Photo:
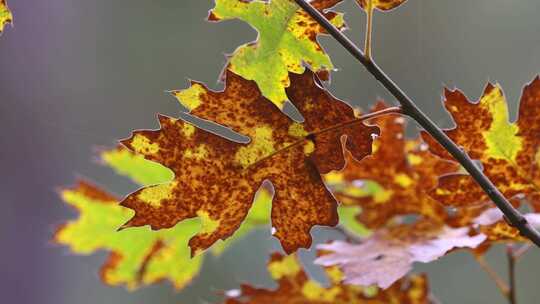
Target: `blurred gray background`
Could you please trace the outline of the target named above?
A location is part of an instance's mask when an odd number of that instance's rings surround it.
[[[22,304],[167,303],[216,303],[219,290],[234,288],[244,281],[273,286],[264,267],[268,252],[279,247],[267,230],[257,232],[218,259],[207,259],[201,275],[184,291],[177,293],[166,283],[130,293],[122,288],[107,287],[99,281],[97,272],[106,255],[102,253],[87,257],[76,256],[49,241],[55,225],[77,215],[59,200],[55,191],[58,187],[72,184],[77,176],[89,177],[122,196],[136,187],[94,162],[96,147],[114,145],[116,140],[128,136],[132,129],[157,127],[155,112],[178,116],[181,108],[164,90],[186,88],[188,78],[204,81],[217,90],[218,75],[225,62],[224,54],[232,52],[239,44],[254,40],[257,33],[245,23],[234,21],[212,24],[203,21],[213,2],[209,0],[93,0],[13,0],[9,3],[15,15],[15,26],[6,30],[0,41],[0,285],[1,302]],[[487,81],[499,82],[503,86],[514,118],[522,86],[540,72],[540,0],[411,0],[400,9],[375,16],[374,54],[378,63],[441,126],[452,126],[440,103],[443,86],[459,87],[473,100],[480,95]],[[418,265],[416,271],[427,271],[430,275],[433,291],[443,303],[505,303],[494,284],[467,253],[456,253],[428,265]],[[338,45],[329,38],[321,38],[322,43],[339,69],[333,76],[331,88],[335,95],[365,109],[380,96],[394,102],[376,81]],[[540,251],[534,249],[518,265],[518,303],[538,303],[539,290]],[[348,12],[349,36],[359,44],[363,39],[364,15],[350,0],[340,7]],[[489,254],[489,261],[505,276],[506,266],[502,247]]]

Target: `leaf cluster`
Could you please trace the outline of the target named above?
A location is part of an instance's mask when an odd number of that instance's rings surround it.
[[[116,148],[101,152],[103,162],[142,187],[120,199],[85,180],[60,192],[62,199],[79,210],[79,218],[60,227],[54,237],[57,242],[69,246],[75,253],[88,254],[104,248],[112,253],[100,272],[104,281],[112,285],[125,285],[130,289],[168,279],[180,290],[198,273],[206,254],[218,255],[251,230],[270,224],[286,255],[275,253],[270,258],[268,269],[279,288],[270,290],[244,285],[238,290],[226,292],[225,303],[427,303],[432,301],[426,275],[409,274],[415,262],[428,263],[460,249],[480,257],[495,243],[529,242],[510,226],[484,193],[443,148],[426,133],[410,138],[405,135],[406,120],[397,109],[378,100],[366,114],[333,96],[325,87],[333,68],[330,58],[316,39],[326,31],[291,0],[217,0],[207,19],[213,23],[240,18],[259,32],[258,39],[238,47],[229,57],[221,76],[225,89],[216,92],[201,82],[192,81],[188,88],[172,91],[173,97],[193,115],[226,127],[249,138],[249,143],[238,143],[177,118],[158,115],[159,130],[136,130]],[[488,84],[480,100],[471,103],[461,91],[445,89],[444,105],[456,123],[456,128],[444,131],[481,164],[485,173],[516,206],[528,206],[532,213],[525,215],[533,225],[540,226],[539,163],[540,119],[540,81],[538,77],[524,88],[517,122],[509,123],[506,99],[499,85]],[[319,256],[315,263],[323,266],[331,284],[324,286],[308,277],[294,252],[312,245],[311,229],[316,225],[334,227],[345,234],[347,238],[318,246]],[[343,14],[333,10],[342,0],[314,0],[310,3],[338,28],[346,29]],[[385,11],[398,7],[406,1],[357,1],[359,6],[371,14],[373,9]],[[303,122],[294,121],[283,112],[285,103],[291,103],[303,117]]]

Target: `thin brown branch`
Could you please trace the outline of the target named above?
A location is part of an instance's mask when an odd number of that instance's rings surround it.
[[[485,260],[482,256],[476,256],[475,254],[475,258],[477,262],[480,266],[489,276],[495,283],[505,298],[508,298],[509,292],[510,289],[508,285],[497,273]]]
[[[365,42],[365,46],[364,50],[365,54],[365,58],[370,61],[372,57],[372,36],[373,28],[372,30],[373,20],[373,16],[374,12],[373,5],[373,0],[368,0],[367,3],[366,10],[367,16],[366,25]]]
[[[516,293],[516,261],[515,250],[512,244],[508,244],[510,245],[507,245],[506,256],[507,254],[508,267],[509,285],[508,300],[510,304],[517,304]]]
[[[296,0],[294,1],[313,18],[333,37],[383,85],[396,99],[401,104],[404,114],[412,118],[457,160],[470,175],[504,214],[513,227],[517,228],[523,236],[527,237],[540,248],[540,234],[534,229],[523,215],[515,208],[510,203],[490,180],[474,162],[463,149],[454,142],[424,113],[420,110],[408,95],[372,60],[367,60],[363,52],[346,36],[338,29],[320,12],[316,9],[306,0]]]
[[[514,259],[517,261],[521,259],[532,247],[532,244],[530,243],[526,243],[519,248],[514,250]]]

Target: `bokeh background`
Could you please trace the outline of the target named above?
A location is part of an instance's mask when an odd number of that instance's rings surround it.
[[[168,303],[217,303],[219,290],[237,287],[240,282],[249,281],[259,285],[273,286],[264,266],[269,251],[280,248],[267,228],[253,234],[219,258],[207,259],[202,272],[184,291],[177,293],[166,283],[130,293],[122,288],[107,287],[98,280],[98,269],[107,254],[102,253],[87,257],[76,256],[49,241],[56,225],[77,215],[60,201],[55,189],[73,183],[76,177],[83,176],[99,182],[122,196],[136,187],[95,162],[95,147],[114,145],[116,140],[128,136],[132,129],[157,127],[155,113],[178,116],[182,109],[164,90],[186,88],[188,78],[204,81],[212,88],[219,89],[218,75],[225,62],[224,54],[232,52],[239,44],[254,40],[257,33],[245,23],[234,21],[212,24],[203,21],[213,2],[209,0],[92,0],[13,0],[9,3],[15,15],[15,25],[6,30],[0,41],[0,302],[21,304]],[[540,72],[540,2],[536,0],[411,0],[401,8],[386,14],[376,14],[374,54],[378,62],[440,126],[452,126],[441,105],[442,86],[459,87],[471,98],[477,99],[488,80],[503,85],[514,119],[522,86]],[[433,291],[443,303],[506,303],[491,280],[479,268],[468,253],[456,253],[428,265],[417,265],[415,271],[427,271],[430,275]],[[334,74],[330,88],[335,95],[365,109],[379,97],[393,101],[370,75],[330,38],[321,38],[322,43],[340,70]],[[540,251],[532,250],[518,265],[518,303],[539,303]],[[363,40],[364,14],[349,0],[339,7],[348,12],[349,36],[359,44]],[[506,266],[502,247],[488,254],[489,261],[505,276]],[[331,233],[318,228],[315,233],[323,238]],[[303,250],[302,255],[308,260],[312,252]],[[314,275],[320,275],[317,269],[309,268]]]

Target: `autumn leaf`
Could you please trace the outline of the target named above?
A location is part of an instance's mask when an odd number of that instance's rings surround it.
[[[101,277],[108,285],[124,285],[131,289],[165,280],[171,281],[176,289],[182,289],[200,270],[204,255],[191,259],[188,241],[200,228],[200,222],[195,219],[183,222],[170,229],[151,231],[146,228],[136,228],[118,232],[117,228],[133,216],[133,211],[120,206],[118,198],[87,182],[81,181],[75,187],[61,190],[61,197],[68,204],[76,208],[80,218],[71,221],[59,228],[54,237],[56,242],[70,247],[73,252],[79,254],[90,254],[99,250],[106,250],[111,252],[108,260],[101,269]],[[167,182],[174,176],[170,170],[156,163],[150,162],[121,148],[103,151],[101,155],[103,161],[120,173],[143,185]],[[250,231],[268,222],[270,210],[270,194],[264,189],[259,192],[247,218],[235,235],[225,242],[217,243],[212,249],[213,254],[218,254]]]
[[[534,198],[538,192],[540,181],[540,174],[538,161],[540,140],[540,78],[536,77],[533,81],[524,88],[519,108],[519,115],[516,122],[509,122],[507,103],[501,88],[497,85],[488,84],[480,100],[476,102],[470,102],[464,94],[458,90],[451,91],[446,89],[444,93],[445,99],[444,103],[447,110],[455,120],[457,126],[453,129],[445,130],[446,134],[465,150],[474,159],[479,160],[482,164],[484,172],[504,195],[510,199],[519,194]],[[435,199],[447,205],[464,206],[481,203],[489,201],[488,197],[469,175],[459,174],[453,174],[441,177],[438,187],[431,193]],[[423,133],[423,137],[429,144],[431,152],[450,160],[450,155],[427,134]]]
[[[429,190],[435,187],[439,176],[445,174],[457,171],[459,167],[454,163],[439,158],[426,151],[424,144],[417,140],[406,140],[404,135],[405,129],[405,118],[395,115],[386,115],[370,120],[381,128],[381,136],[374,141],[374,153],[360,162],[349,162],[343,171],[327,175],[326,179],[335,194],[344,205],[361,207],[362,211],[358,217],[360,221],[369,228],[376,228],[384,226],[390,220],[399,215],[417,214],[442,221],[447,220],[447,213],[443,206],[428,195]],[[380,101],[372,111],[377,111],[387,107]],[[367,187],[372,189],[366,192]]]
[[[361,304],[385,304],[390,303],[413,304],[429,304],[429,288],[426,276],[422,275],[416,275],[400,280],[386,290],[371,289],[345,285],[341,283],[343,276],[339,269],[335,267],[324,268],[330,281],[330,286],[326,287],[309,278],[302,268],[296,255],[284,256],[275,253],[271,257],[268,267],[271,276],[278,284],[277,290],[271,290],[253,287],[249,285],[242,285],[241,290],[231,290],[226,293],[226,304],[272,304],[276,303],[289,304]]]
[[[190,242],[193,254],[205,249],[220,239],[225,239],[238,229],[251,206],[255,193],[266,179],[275,187],[271,217],[276,236],[286,252],[290,253],[301,247],[309,247],[311,243],[310,229],[315,225],[334,226],[337,222],[336,201],[323,183],[320,173],[341,169],[345,163],[341,139],[342,135],[347,135],[345,146],[358,161],[371,152],[372,134],[378,134],[378,128],[364,125],[357,120],[352,109],[323,89],[317,77],[308,69],[302,75],[290,73],[292,84],[287,90],[288,97],[304,117],[304,124],[295,122],[283,114],[278,107],[262,96],[255,82],[246,80],[229,71],[225,90],[219,92],[211,91],[201,83],[193,82],[189,89],[172,92],[195,116],[226,126],[237,132],[250,137],[251,141],[247,144],[234,142],[196,127],[187,122],[160,115],[159,119],[161,127],[157,130],[135,131],[130,138],[122,141],[125,146],[149,160],[157,162],[172,170],[175,174],[174,181],[144,188],[131,194],[121,204],[135,210],[137,214],[123,227],[132,227],[149,225],[154,229],[170,228],[182,220],[197,217],[201,219],[203,228]]]
[[[187,241],[197,231],[198,225],[196,220],[185,222],[172,229],[155,232],[142,228],[118,232],[117,227],[130,218],[132,211],[119,206],[117,198],[86,182],[79,182],[74,188],[61,190],[61,197],[67,203],[77,208],[80,215],[78,219],[70,222],[61,227],[55,235],[54,240],[61,244],[68,245],[72,251],[78,254],[90,254],[99,250],[107,250],[112,252],[100,272],[102,280],[110,285],[125,285],[130,289],[134,289],[140,286],[154,283],[167,278],[179,289],[185,286],[200,270],[202,257],[197,257],[191,261]]]
[[[232,72],[248,80],[255,80],[263,95],[282,109],[287,97],[285,90],[290,86],[289,71],[300,75],[305,71],[304,63],[308,64],[314,71],[327,73],[333,66],[328,56],[317,41],[317,36],[326,32],[323,28],[305,12],[296,5],[294,1],[282,0],[263,1],[259,0],[250,1],[240,0],[216,0],[215,6],[210,12],[208,19],[212,21],[219,21],[233,19],[239,19],[248,23],[258,31],[258,40],[240,46],[230,57],[228,67]],[[310,3],[325,15],[336,27],[344,27],[343,15],[328,10],[343,0],[315,0]]]
[[[7,5],[6,0],[0,0],[0,34],[1,34],[5,26],[5,25],[13,23],[12,22],[13,16]]]
[[[356,0],[357,3],[365,10],[367,10],[368,6],[368,1],[371,1],[372,8],[374,8],[378,9],[382,11],[388,11],[393,9],[399,6],[408,0]]]
[[[366,239],[360,244],[352,244],[341,241],[335,241],[329,244],[318,245],[318,248],[328,253],[318,258],[315,263],[324,266],[339,266],[345,274],[345,283],[363,286],[377,285],[381,288],[386,289],[408,273],[412,268],[414,262],[429,263],[441,257],[454,248],[476,248],[486,239],[486,235],[469,235],[471,229],[464,227],[455,229],[441,224],[440,222],[425,219],[411,224],[399,224],[377,230],[373,235]]]

